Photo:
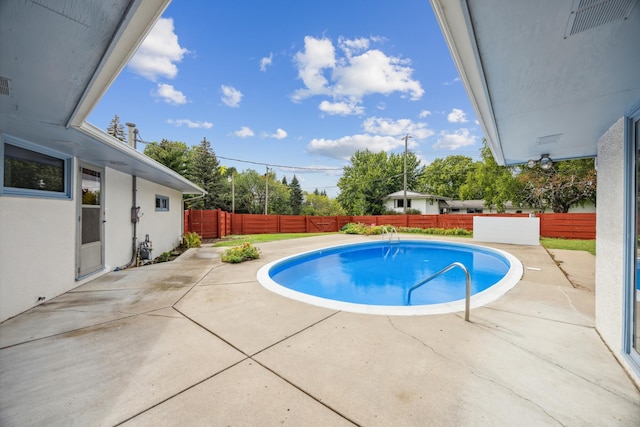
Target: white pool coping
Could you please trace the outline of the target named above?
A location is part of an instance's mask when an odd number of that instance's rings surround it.
[[[365,243],[343,244],[321,248],[299,253],[276,260],[265,265],[257,272],[257,280],[265,288],[279,295],[295,300],[314,305],[335,310],[365,314],[404,316],[444,314],[465,311],[465,298],[445,303],[409,306],[397,306],[361,304],[339,301],[323,298],[296,291],[281,285],[269,277],[269,270],[275,265],[290,259],[319,251],[341,247],[348,247],[371,244],[367,242]],[[492,286],[471,296],[470,307],[475,308],[480,307],[498,299],[517,284],[523,276],[524,269],[522,263],[513,255],[505,251],[481,245],[436,240],[431,242],[460,247],[475,248],[494,253],[503,257],[509,262],[510,268],[503,278]],[[424,240],[403,240],[403,242],[424,242]]]

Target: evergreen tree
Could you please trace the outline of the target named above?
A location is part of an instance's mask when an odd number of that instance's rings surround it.
[[[162,164],[175,171],[181,175],[187,177],[189,173],[192,153],[184,142],[170,141],[163,139],[160,143],[154,142],[147,144],[144,150],[144,154]]]
[[[286,176],[283,176],[281,183],[286,186],[288,186],[288,182],[287,181]]]
[[[302,207],[303,201],[303,193],[300,186],[299,182],[294,174],[291,183],[288,187],[290,191],[290,203],[293,215],[300,215]]]
[[[116,114],[110,123],[107,129],[107,133],[111,135],[122,142],[127,143],[126,136],[124,130],[124,126],[120,122],[120,117]]]
[[[214,153],[208,140],[204,138],[199,145],[193,148],[192,153],[192,158],[190,164],[190,180],[208,192],[203,199],[197,199],[190,207],[197,209],[213,209],[222,208],[225,203],[224,196],[225,198],[224,189],[225,185],[222,181],[226,179],[221,172],[219,167],[219,163]]]

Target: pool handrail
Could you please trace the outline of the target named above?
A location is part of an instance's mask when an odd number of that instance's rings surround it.
[[[461,263],[456,261],[439,271],[420,282],[415,285],[409,289],[407,296],[407,305],[411,305],[411,295],[414,290],[420,287],[435,278],[442,274],[443,274],[456,267],[460,268],[465,272],[466,278],[466,284],[465,307],[465,321],[469,321],[470,303],[470,275],[468,269]]]
[[[391,244],[393,235],[395,234],[398,243],[399,241],[400,243],[400,238],[399,234],[397,230],[394,226],[390,226],[390,230],[387,229],[387,226],[383,226],[382,231],[383,238],[386,235],[388,235],[389,244],[390,242]]]

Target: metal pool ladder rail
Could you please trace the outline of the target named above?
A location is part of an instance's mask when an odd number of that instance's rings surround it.
[[[418,283],[409,289],[407,297],[407,305],[411,305],[411,295],[414,290],[420,287],[435,278],[443,274],[456,267],[460,268],[465,272],[466,278],[466,285],[465,308],[465,321],[469,321],[470,303],[470,275],[466,267],[462,263],[458,262],[453,262],[453,263],[434,274],[433,275]]]
[[[389,243],[391,243],[394,235],[395,234],[396,239],[398,243],[400,242],[400,238],[399,234],[394,226],[391,226],[389,231],[386,226],[384,226],[382,230],[382,235],[384,236],[388,236]]]

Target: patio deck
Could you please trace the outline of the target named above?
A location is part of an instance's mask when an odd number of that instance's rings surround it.
[[[523,262],[526,272],[518,285],[497,301],[471,311],[471,322],[464,322],[462,313],[429,316],[399,317],[356,314],[312,306],[270,293],[255,280],[257,270],[264,264],[287,255],[328,245],[372,239],[360,236],[332,235],[260,244],[261,259],[237,265],[223,264],[218,258],[223,249],[208,247],[188,251],[175,261],[108,274],[0,324],[0,426],[69,425],[316,425],[329,426],[352,425],[381,426],[585,425],[640,426],[640,393],[594,330],[593,277],[586,254],[557,251],[556,255],[581,282],[574,287],[542,246],[487,245],[509,251]]]

